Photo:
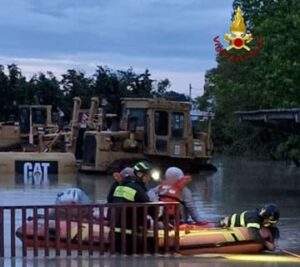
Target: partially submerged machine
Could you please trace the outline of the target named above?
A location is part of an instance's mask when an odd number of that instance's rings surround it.
[[[111,114],[106,112],[104,101],[100,101],[97,97],[92,97],[90,109],[81,109],[81,100],[75,96],[71,121],[67,127],[52,122],[51,106],[34,105],[20,106],[18,122],[0,125],[0,151],[15,151],[9,155],[11,159],[16,158],[15,162],[8,162],[5,168],[7,172],[9,166],[15,165],[14,172],[19,173],[26,173],[26,165],[38,166],[39,158],[43,157],[43,164],[52,164],[53,158],[60,158],[60,154],[67,153],[71,154],[74,160],[68,161],[68,165],[75,166],[75,155],[78,162],[79,169],[83,171],[96,171],[109,172],[133,164],[136,160],[146,159],[151,161],[158,167],[162,168],[172,165],[178,166],[189,172],[196,171],[202,168],[209,169],[214,168],[210,163],[213,147],[210,135],[210,120],[206,132],[193,127],[190,115],[191,106],[190,102],[182,102],[170,101],[160,98],[126,98],[122,100],[121,114]],[[55,173],[65,165],[61,162],[50,168]],[[20,152],[31,152],[32,162],[28,161],[26,154],[17,154]],[[5,152],[0,155],[5,158]],[[48,157],[51,162],[45,162]],[[58,153],[57,157],[53,153]]]
[[[52,121],[52,105],[20,105],[19,109],[17,121],[13,120],[0,124],[0,152],[0,158],[1,164],[0,169],[0,173],[20,175],[24,176],[24,179],[38,178],[41,177],[46,179],[48,175],[67,174],[76,172],[76,161],[73,153],[66,153],[66,144],[71,143],[69,142],[71,131],[63,129],[59,124]]]
[[[19,105],[18,119],[0,123],[0,150],[3,151],[40,151],[44,151],[49,144],[51,149],[51,143],[56,136],[59,131],[59,127],[58,124],[52,121],[52,105]],[[30,144],[32,146],[29,148]]]
[[[210,162],[212,154],[213,147],[210,135],[210,122],[207,132],[202,131],[198,132],[193,131],[190,115],[191,104],[188,102],[182,102],[170,101],[160,98],[126,98],[122,100],[122,113],[118,116],[115,114],[105,114],[103,107],[98,109],[99,101],[97,98],[93,98],[87,125],[90,125],[79,135],[78,125],[74,124],[77,114],[75,108],[73,111],[73,133],[81,140],[80,144],[76,146],[76,155],[82,154],[81,161],[80,170],[87,171],[111,171],[125,166],[141,159],[147,159],[161,167],[169,166],[174,164],[181,167],[187,171],[197,171],[202,168],[213,167]],[[82,148],[82,153],[77,152]]]

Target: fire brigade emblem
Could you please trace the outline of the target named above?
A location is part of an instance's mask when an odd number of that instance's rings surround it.
[[[243,13],[240,7],[238,7],[235,12],[234,18],[231,24],[230,28],[230,32],[229,34],[225,34],[224,38],[229,44],[229,45],[226,49],[226,50],[237,49],[239,50],[244,48],[245,50],[250,51],[250,47],[246,45],[249,43],[253,40],[252,34],[246,32],[246,26],[244,20]]]

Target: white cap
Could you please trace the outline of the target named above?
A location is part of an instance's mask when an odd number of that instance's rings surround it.
[[[170,181],[175,180],[179,180],[182,176],[183,178],[184,174],[183,171],[179,168],[175,167],[171,167],[167,169],[165,173],[165,179]]]
[[[123,178],[127,177],[134,176],[134,172],[133,168],[127,167],[123,169],[120,173],[120,174]]]

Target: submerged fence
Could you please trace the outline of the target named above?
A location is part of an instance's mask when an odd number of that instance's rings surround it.
[[[12,257],[21,256],[25,257],[52,256],[96,255],[113,254],[119,253],[123,254],[174,253],[179,251],[179,227],[180,215],[178,203],[161,203],[138,203],[81,205],[63,206],[59,205],[35,206],[0,206],[0,257]],[[167,210],[172,210],[172,216]]]

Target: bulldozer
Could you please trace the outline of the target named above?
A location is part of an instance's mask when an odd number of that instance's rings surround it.
[[[20,105],[19,109],[17,121],[12,120],[0,124],[0,174],[13,174],[17,177],[21,177],[21,181],[36,179],[47,179],[48,175],[74,174],[76,170],[76,161],[73,153],[66,153],[68,148],[67,144],[71,143],[71,131],[64,129],[60,122],[56,123],[52,122],[52,105]]]
[[[64,142],[70,138],[70,132],[62,127],[62,123],[58,115],[55,122],[51,119],[56,114],[52,112],[52,105],[20,105],[18,108],[18,117],[9,121],[0,123],[0,151],[6,152],[10,151],[35,152],[51,152],[55,151],[60,152],[64,152],[65,148]]]
[[[41,131],[51,134],[57,131],[58,128],[57,125],[52,122],[52,105],[20,105],[18,111],[18,117],[16,121],[14,118],[6,122],[0,122],[0,151],[24,151],[28,148],[28,144],[33,145],[34,141],[41,133]]]
[[[86,172],[90,171],[111,172],[133,164],[139,160],[149,160],[153,165],[162,169],[172,165],[180,167],[187,172],[194,172],[204,169],[215,169],[211,162],[213,147],[210,132],[210,119],[206,131],[194,131],[190,115],[191,107],[191,103],[185,102],[170,101],[162,98],[125,98],[121,100],[121,114],[107,114],[103,105],[99,106],[100,101],[97,97],[93,97],[87,120],[84,130],[80,129],[78,120],[80,104],[80,99],[76,98],[74,103],[73,116],[71,127],[72,144],[70,144],[70,151],[74,151],[79,161],[79,169]]]

